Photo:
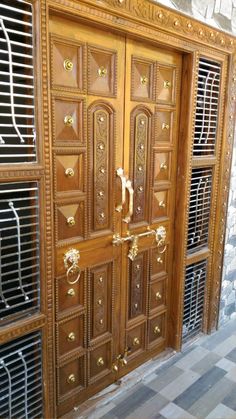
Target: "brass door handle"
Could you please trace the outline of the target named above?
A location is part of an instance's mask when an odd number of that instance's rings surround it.
[[[81,274],[81,270],[78,264],[80,257],[80,253],[77,249],[72,248],[65,253],[64,258],[64,266],[66,270],[67,282],[72,285],[79,281],[80,276]],[[76,275],[76,279],[72,280],[69,278],[73,276]]]
[[[127,179],[125,175],[124,174],[124,170],[122,168],[118,168],[116,172],[117,176],[120,178],[121,182],[122,192],[121,202],[118,206],[117,204],[116,210],[117,212],[121,212],[125,203],[126,199],[126,183]]]
[[[129,207],[128,212],[123,220],[125,223],[129,223],[133,214],[133,209],[134,195],[134,191],[132,187],[132,183],[131,180],[128,179],[126,182],[126,187],[129,193]]]

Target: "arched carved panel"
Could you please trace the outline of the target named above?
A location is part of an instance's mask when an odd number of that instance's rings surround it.
[[[146,221],[148,221],[148,213],[149,209],[148,194],[149,164],[150,160],[150,144],[152,136],[152,115],[149,110],[143,107],[137,107],[131,115],[131,145],[130,160],[131,176],[133,180],[134,190],[134,212],[132,220],[135,223]]]
[[[108,105],[101,103],[97,103],[89,109],[89,124],[90,131],[89,136],[90,158],[90,163],[89,168],[91,181],[90,185],[91,193],[91,212],[90,216],[91,226],[91,232],[99,232],[110,229],[112,225],[113,191],[114,156],[114,114],[112,109]]]

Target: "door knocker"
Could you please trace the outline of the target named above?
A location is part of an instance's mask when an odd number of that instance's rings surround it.
[[[67,282],[71,285],[72,285],[78,282],[80,278],[81,272],[81,270],[78,264],[78,263],[80,259],[80,252],[77,250],[72,248],[65,253],[64,258],[64,264],[66,271]],[[76,274],[76,279],[72,280],[70,280],[70,278],[75,276]]]
[[[161,226],[156,230],[156,240],[158,252],[159,254],[163,254],[166,250],[167,247],[166,242],[166,231],[165,227]]]

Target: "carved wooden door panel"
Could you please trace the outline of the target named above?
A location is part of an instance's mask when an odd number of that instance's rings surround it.
[[[123,147],[123,117],[125,42],[123,38],[97,30],[95,34],[91,28],[54,16],[50,23],[51,59],[51,97],[53,144],[54,194],[56,257],[56,340],[57,394],[58,414],[62,414],[116,379],[112,366],[119,350],[120,276],[121,248],[112,246],[112,239],[114,232],[120,229],[121,214],[114,209],[117,205],[115,193],[116,179],[116,169],[122,165]]]
[[[174,221],[177,160],[177,140],[179,112],[181,68],[182,60],[181,55],[129,40],[126,47],[126,68],[124,169],[132,183],[130,188],[128,184],[126,199],[127,203],[126,212],[123,216],[122,231],[122,237],[127,237],[123,254],[123,271],[121,287],[122,294],[121,299],[125,304],[126,310],[122,309],[121,330],[121,350],[123,367],[120,371],[121,376],[152,354],[157,353],[165,348],[168,344],[168,334],[172,332],[168,311],[170,298],[172,274],[174,230]]]

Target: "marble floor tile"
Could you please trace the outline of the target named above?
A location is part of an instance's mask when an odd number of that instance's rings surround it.
[[[176,398],[195,382],[199,379],[200,375],[197,373],[193,371],[186,371],[165,387],[160,391],[160,394],[167,398],[168,400],[172,401]]]
[[[236,419],[236,415],[235,411],[220,403],[213,409],[210,414],[206,416],[206,419]]]
[[[194,419],[194,416],[193,416],[189,413],[180,407],[174,404],[174,403],[170,403],[160,411],[161,415],[165,417],[163,418],[170,419]]]

